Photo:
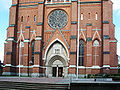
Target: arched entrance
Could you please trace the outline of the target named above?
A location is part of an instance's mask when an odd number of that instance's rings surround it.
[[[68,69],[68,57],[67,52],[64,46],[58,41],[57,41],[53,43],[49,48],[46,54],[47,54],[46,57],[46,64],[45,62],[46,68],[46,76],[49,77],[63,77],[61,76],[67,77]]]
[[[56,55],[52,57],[49,61],[48,65],[49,65],[47,69],[47,73],[50,78],[50,76],[55,77],[60,77],[64,76],[67,72],[65,71],[67,71],[66,64],[64,58],[63,58],[60,56]]]

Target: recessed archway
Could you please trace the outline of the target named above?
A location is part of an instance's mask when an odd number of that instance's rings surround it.
[[[67,69],[68,65],[68,56],[67,51],[63,45],[58,41],[57,41],[52,44],[51,45],[49,48],[47,53],[46,54],[46,58],[45,62],[46,60],[45,66],[46,64],[46,75],[47,77],[51,77],[56,76],[54,77],[65,76],[66,78],[68,71]]]

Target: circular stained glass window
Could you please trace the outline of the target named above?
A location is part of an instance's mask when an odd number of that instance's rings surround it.
[[[53,11],[49,16],[48,19],[48,23],[51,28],[55,29],[59,28],[60,29],[66,26],[67,22],[68,22],[68,18],[66,12],[62,10],[57,10]]]

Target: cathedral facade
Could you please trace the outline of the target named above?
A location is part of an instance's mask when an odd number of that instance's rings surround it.
[[[4,64],[3,75],[11,75],[34,76],[58,77],[65,77],[76,77],[88,74],[100,74],[104,73],[115,74],[118,72],[118,62],[116,53],[117,49],[117,41],[115,38],[115,31],[113,21],[113,3],[109,0],[12,0],[12,6],[10,7],[9,26],[7,30],[7,37],[5,45],[4,60]]]

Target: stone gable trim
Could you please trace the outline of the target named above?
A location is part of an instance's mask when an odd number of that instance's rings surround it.
[[[62,31],[58,29],[58,30],[62,36],[69,49],[70,49],[70,47],[63,34],[62,35]],[[45,49],[53,36],[56,30],[55,30],[50,37],[50,39],[49,39],[44,47],[44,49]]]
[[[68,47],[70,50],[70,47],[68,43],[63,34],[61,30],[57,29],[61,32],[60,33],[62,36]]]
[[[50,37],[50,38],[47,42],[43,49],[45,49],[53,36],[56,30],[55,30]]]
[[[103,35],[103,39],[110,39],[110,36],[108,35]]]
[[[71,24],[77,24],[77,21],[71,21]]]
[[[110,54],[110,52],[109,51],[105,51],[105,52],[102,53],[104,54]]]
[[[9,28],[10,27],[15,27],[15,24],[10,24]]]
[[[71,35],[70,39],[77,39],[77,36],[75,35]]]
[[[87,37],[87,41],[92,41],[92,38],[91,37]]]
[[[43,32],[54,32],[56,30],[46,30]]]
[[[44,24],[42,22],[38,22],[36,25],[39,26]]]
[[[86,2],[78,2],[78,4],[101,4],[103,2],[99,1],[90,1]]]
[[[77,52],[74,51],[70,52],[70,54],[77,54],[75,53]]]
[[[70,30],[60,30],[63,31],[72,31]]]
[[[103,24],[109,24],[109,21],[103,21]]]

